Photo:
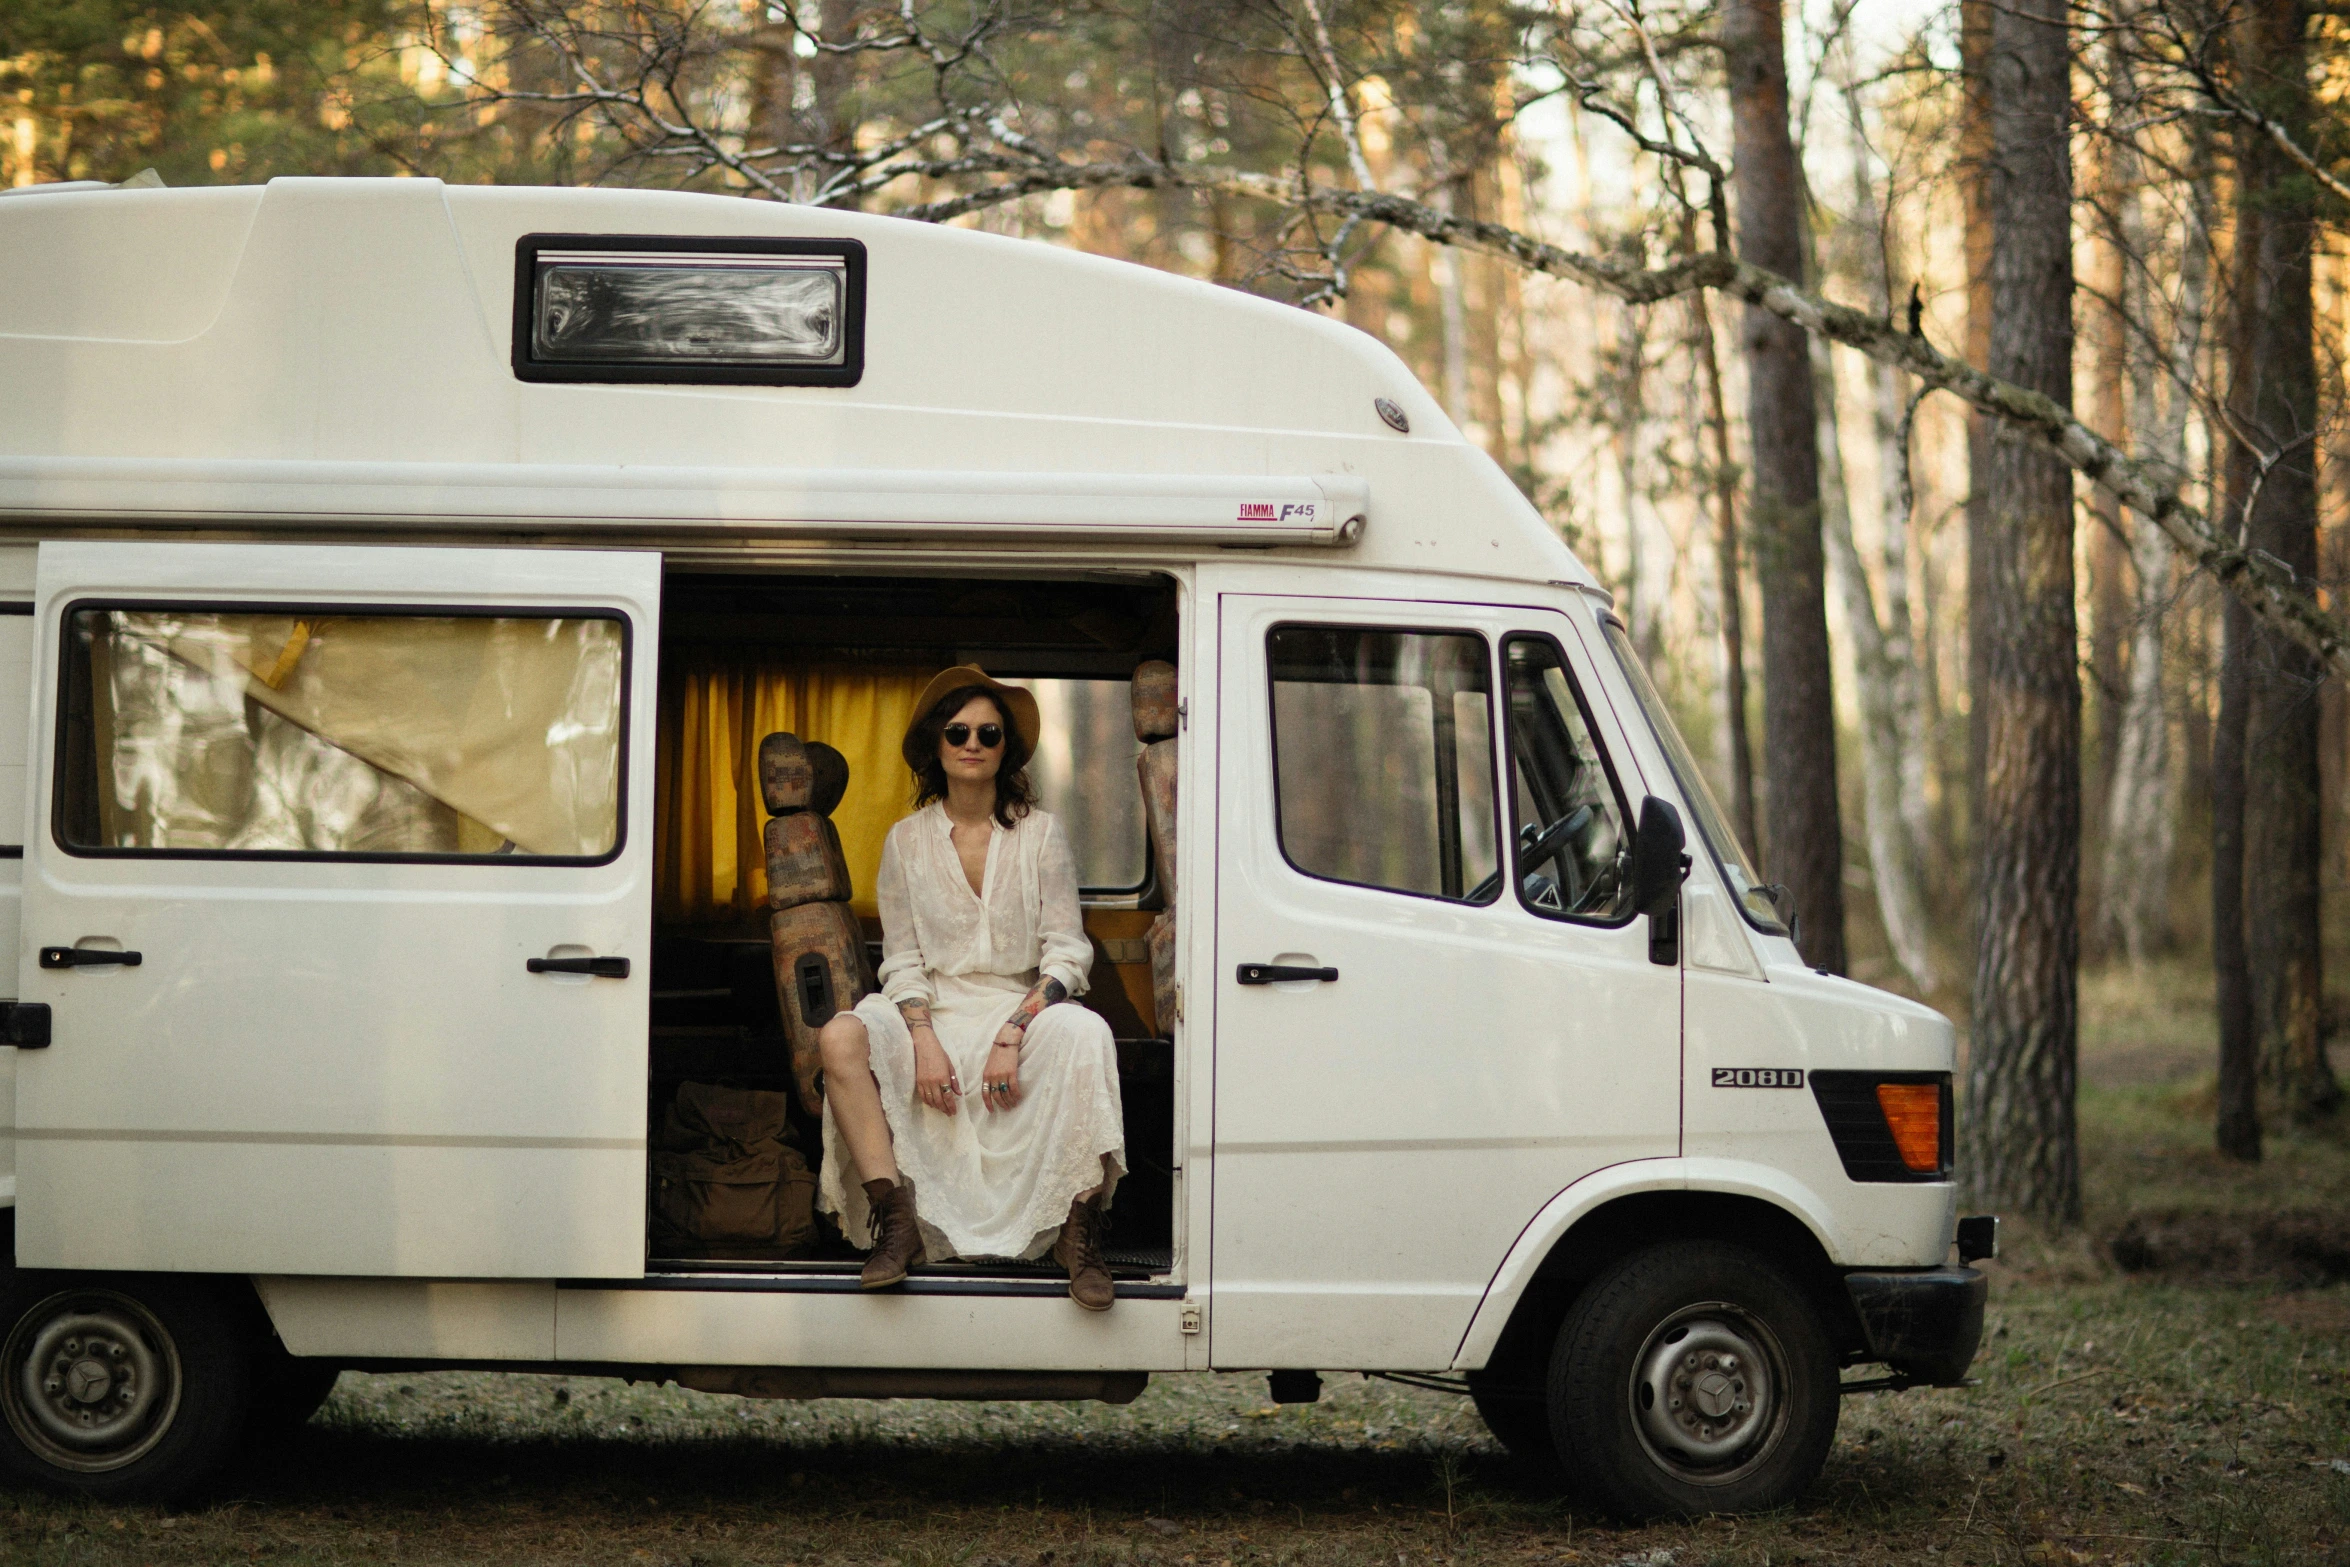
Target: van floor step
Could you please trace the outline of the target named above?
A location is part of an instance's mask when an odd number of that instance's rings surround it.
[[[647,1259],[648,1273],[725,1273],[822,1276],[855,1274],[862,1265],[862,1258],[775,1259],[764,1258],[654,1257]],[[919,1272],[932,1277],[1017,1280],[1062,1278],[1062,1271],[1048,1261],[1028,1263],[1012,1261],[957,1261],[920,1266]],[[1105,1246],[1103,1255],[1115,1278],[1146,1278],[1168,1272],[1172,1264],[1172,1247],[1125,1247]]]

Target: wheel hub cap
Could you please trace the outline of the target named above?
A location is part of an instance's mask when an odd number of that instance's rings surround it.
[[[1637,1366],[1632,1392],[1635,1420],[1647,1445],[1667,1466],[1694,1479],[1735,1464],[1771,1429],[1777,1416],[1777,1393],[1768,1358],[1748,1323],[1730,1314],[1688,1313],[1666,1323],[1650,1341]]]
[[[158,1441],[176,1411],[179,1395],[176,1356],[158,1321],[137,1300],[93,1290],[55,1296],[27,1313],[8,1337],[6,1370],[0,1377],[0,1404],[12,1428],[38,1456],[63,1468],[87,1472],[118,1467],[136,1460]]]
[[[70,1367],[65,1374],[66,1391],[73,1401],[85,1405],[98,1403],[113,1390],[113,1378],[110,1370],[93,1359],[83,1359]]]

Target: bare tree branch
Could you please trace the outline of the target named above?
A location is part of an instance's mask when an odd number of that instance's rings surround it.
[[[1304,0],[1315,26],[1316,77],[1339,124],[1358,189],[1313,182],[1304,143],[1289,169],[1276,173],[1143,152],[1073,157],[1018,127],[1019,101],[996,80],[966,84],[956,75],[985,57],[985,40],[1008,25],[1007,0],[982,5],[957,36],[933,39],[911,0],[899,0],[888,30],[818,41],[794,17],[799,36],[838,56],[918,55],[931,72],[931,112],[877,140],[745,150],[737,137],[692,114],[684,81],[698,48],[691,25],[673,18],[633,39],[589,34],[564,14],[560,0],[507,0],[507,15],[559,52],[573,86],[562,91],[517,92],[474,83],[479,99],[542,103],[569,112],[596,112],[618,130],[632,158],[682,159],[690,168],[724,170],[752,190],[782,200],[800,183],[819,205],[855,202],[893,187],[947,191],[894,209],[902,217],[939,223],[1040,194],[1113,189],[1183,191],[1265,204],[1282,234],[1325,217],[1338,220],[1333,237],[1314,239],[1328,272],[1312,295],[1318,302],[1344,292],[1345,246],[1372,225],[1495,256],[1522,270],[1571,279],[1637,305],[1708,289],[1728,294],[1902,371],[2045,444],[2075,470],[2154,523],[2180,554],[2244,602],[2258,620],[2350,676],[2350,629],[2320,606],[2314,588],[2281,562],[2241,547],[2236,534],[2181,499],[2177,480],[2159,464],[2131,457],[2052,401],[1938,351],[1919,332],[1834,302],[1716,248],[1654,266],[1576,253],[1507,226],[1373,187],[1319,0]],[[1664,139],[1651,136],[1599,84],[1553,58],[1580,101],[1671,167],[1697,169],[1711,180],[1716,247],[1727,241],[1720,209],[1724,172],[1702,146],[1683,146],[1679,132],[1695,130],[1673,100],[1658,52],[1634,9],[1639,60],[1663,97]],[[2174,40],[2169,67],[2190,72],[2210,101],[2278,133],[2231,98],[2191,38]],[[602,70],[589,42],[614,46],[623,63]],[[2305,153],[2287,151],[2321,177]]]
[[[2149,9],[2148,24],[2174,52],[2168,63],[2189,77],[2202,97],[2222,114],[2249,126],[2263,134],[2294,164],[2337,199],[2350,204],[2350,185],[2329,170],[2299,144],[2286,127],[2257,109],[2230,88],[2214,62],[2214,44],[2221,29],[2213,27],[2205,38],[2190,37],[2168,6],[2156,6]]]

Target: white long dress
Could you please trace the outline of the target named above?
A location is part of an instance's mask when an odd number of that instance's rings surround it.
[[[885,841],[875,889],[884,932],[881,990],[857,1005],[901,1173],[913,1181],[927,1257],[1039,1257],[1049,1250],[1076,1196],[1104,1182],[1103,1205],[1125,1167],[1120,1093],[1112,1031],[1098,1015],[1069,1001],[1046,1007],[1027,1028],[1018,1070],[1022,1101],[1010,1110],[986,1109],[980,1087],[994,1037],[1041,975],[1059,980],[1072,998],[1085,992],[1093,951],[1082,927],[1073,857],[1054,817],[1038,809],[990,834],[981,895],[974,894],[957,853],[943,805],[935,802],[896,824]],[[871,1245],[866,1198],[828,1103],[818,1201],[855,1245]],[[924,1001],[964,1094],[951,1117],[918,1102],[912,1037],[898,1007]]]

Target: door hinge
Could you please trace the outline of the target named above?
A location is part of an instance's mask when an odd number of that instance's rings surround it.
[[[1180,1316],[1180,1330],[1183,1335],[1197,1335],[1202,1332],[1202,1308],[1197,1302],[1185,1301],[1182,1306]]]
[[[1188,699],[1179,698],[1176,705],[1179,731],[1188,728]]]
[[[1183,990],[1181,983],[1177,981],[1172,990],[1172,1002],[1175,1021],[1179,1022],[1184,1021]]]
[[[52,1042],[51,1007],[45,1003],[11,1002],[0,1004],[0,1043],[24,1049],[47,1048]]]

